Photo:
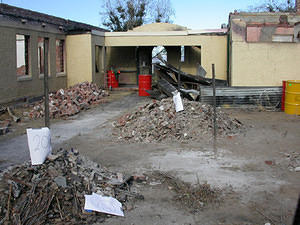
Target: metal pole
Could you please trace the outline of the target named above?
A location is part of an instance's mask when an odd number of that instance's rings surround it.
[[[140,60],[139,55],[140,57],[139,50],[139,46],[137,46],[135,50],[136,62],[136,73],[137,85],[139,85],[139,81],[140,69]]]
[[[216,140],[217,132],[216,117],[217,117],[216,112],[216,94],[215,77],[215,66],[216,65],[212,64],[212,74],[213,90],[213,115],[214,113],[213,118],[213,124],[214,128],[213,130],[214,140]]]
[[[49,111],[49,95],[48,78],[48,54],[49,40],[48,38],[44,38],[44,93],[45,103],[44,108],[45,106],[45,127],[46,127],[50,128]]]
[[[178,88],[180,91],[181,81],[181,61],[179,62],[179,66],[178,79]]]

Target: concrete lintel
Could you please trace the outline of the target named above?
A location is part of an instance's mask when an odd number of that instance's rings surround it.
[[[197,35],[201,35],[205,34],[216,35],[224,34],[224,36],[227,32],[227,29],[207,29],[205,30],[197,30],[177,31],[170,31],[150,32],[131,32],[133,31],[125,32],[105,32],[105,37],[121,37],[128,36],[126,37],[137,36],[180,36]]]
[[[104,37],[105,36],[105,32],[103,32],[96,30],[92,30],[91,33],[93,35]]]
[[[134,32],[128,31],[130,32],[105,32],[105,37],[117,37],[128,36],[126,37],[135,36],[186,36],[188,35],[187,31],[172,31],[154,32]]]

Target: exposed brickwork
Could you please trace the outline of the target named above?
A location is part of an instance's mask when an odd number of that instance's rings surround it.
[[[247,42],[259,42],[259,38],[260,38],[262,27],[247,27]]]
[[[56,72],[59,73],[66,72],[64,71],[65,65],[64,66],[65,57],[65,53],[64,40],[56,40]]]

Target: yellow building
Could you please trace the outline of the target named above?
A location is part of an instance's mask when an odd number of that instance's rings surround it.
[[[96,83],[100,86],[104,85],[105,68],[104,67],[105,61],[104,32],[97,31],[93,30],[93,31],[82,34],[74,34],[66,36],[66,50],[68,54],[67,57],[67,65],[68,75],[67,82],[68,86],[71,86],[81,82],[87,81]]]
[[[61,88],[65,88],[76,83],[86,81],[92,81],[102,85],[104,75],[102,50],[104,45],[104,29],[81,23],[52,16],[16,7],[0,3],[0,99],[0,104],[15,101],[28,101],[33,97],[42,96],[44,92],[44,73],[48,72],[48,83],[50,91],[56,91]],[[47,44],[48,71],[45,71],[44,59],[46,55],[44,47]]]
[[[207,78],[212,76],[211,65],[216,64],[216,78],[227,80],[227,29],[205,30],[189,30],[178,25],[162,23],[156,23],[154,24],[149,24],[139,27],[127,32],[105,32],[105,45],[107,49],[107,65],[109,69],[112,66],[124,71],[130,71],[120,75],[120,82],[123,83],[137,84],[137,74],[151,73],[151,63],[153,47],[162,46],[166,49],[168,62],[177,68],[181,66],[182,71],[192,74],[197,74],[197,68],[200,64],[207,72]],[[184,61],[180,65],[181,51],[181,46],[184,46]]]
[[[300,74],[299,70],[300,60],[300,15],[295,13],[234,13],[229,15],[229,31],[228,33],[230,42],[229,55],[229,84],[232,86],[281,86],[283,80],[300,80]]]
[[[155,47],[165,47],[168,63],[182,70],[187,73],[197,75],[200,66],[206,70],[208,79],[212,77],[212,64],[215,64],[216,72],[216,78],[227,81],[228,86],[237,87],[280,87],[283,80],[299,80],[300,44],[300,8],[297,13],[233,13],[229,15],[228,29],[202,30],[192,30],[178,25],[163,23],[148,24],[126,32],[108,32],[100,28],[15,7],[0,3],[0,29],[1,33],[0,40],[1,53],[0,58],[0,103],[28,97],[43,95],[43,44],[45,39],[49,40],[49,72],[49,86],[52,91],[86,81],[93,82],[101,86],[106,86],[106,72],[112,68],[122,71],[119,80],[120,84],[127,84],[136,85],[138,81],[138,74],[152,74],[152,54]]]

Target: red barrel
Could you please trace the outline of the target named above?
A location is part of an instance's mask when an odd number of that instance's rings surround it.
[[[281,106],[281,110],[284,111],[285,111],[285,95],[286,85],[286,81],[282,81],[282,91]]]
[[[111,70],[109,70],[107,75],[108,77],[108,87],[117,88],[118,88],[119,84],[118,85],[118,80],[116,78],[115,73]]]
[[[147,96],[151,95],[147,93],[146,90],[151,90],[152,82],[152,76],[150,75],[139,75],[139,96]]]

